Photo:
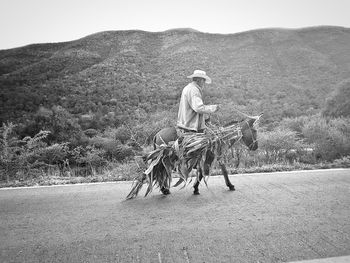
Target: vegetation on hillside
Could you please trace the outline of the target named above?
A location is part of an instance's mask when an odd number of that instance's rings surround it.
[[[252,31],[230,35],[218,35],[182,30],[175,30],[157,33],[137,31],[112,31],[99,33],[74,41],[55,44],[32,45],[21,48],[0,51],[0,83],[1,91],[0,122],[10,121],[23,123],[32,118],[40,106],[44,107],[61,106],[76,117],[91,115],[99,119],[90,128],[104,128],[107,116],[115,115],[111,120],[116,127],[129,119],[134,119],[135,111],[150,114],[176,107],[181,90],[187,82],[186,76],[190,75],[196,68],[204,69],[213,78],[213,83],[208,89],[206,101],[228,105],[233,104],[249,113],[265,111],[265,122],[273,122],[284,117],[295,117],[305,113],[312,114],[319,112],[324,105],[326,99],[340,82],[349,77],[350,34],[348,29],[335,27],[321,27],[299,30],[270,29]]]
[[[264,112],[263,126],[260,131],[260,151],[248,154],[244,149],[237,148],[227,157],[232,166],[246,167],[295,162],[310,164],[340,160],[350,154],[349,144],[350,56],[350,29],[335,27],[318,27],[297,30],[269,29],[252,31],[229,35],[209,34],[183,29],[154,33],[139,31],[113,31],[97,33],[75,41],[52,44],[40,44],[7,50],[0,50],[0,88],[1,158],[0,167],[3,180],[20,180],[45,174],[72,176],[97,174],[103,171],[114,171],[142,153],[153,134],[161,128],[175,124],[178,103],[182,88],[188,83],[187,77],[196,69],[204,69],[213,80],[213,84],[206,87],[205,102],[221,104],[221,112],[212,116],[212,122],[219,124],[242,118],[235,109],[252,115]],[[312,154],[304,149],[313,149]]]
[[[327,116],[334,117],[340,117],[338,116],[346,117],[350,117],[350,79],[348,79],[341,82],[327,99],[326,104],[326,106],[323,111],[323,114]]]

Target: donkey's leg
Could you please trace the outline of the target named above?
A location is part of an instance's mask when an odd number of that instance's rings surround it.
[[[194,185],[194,193],[195,195],[199,195],[199,192],[198,187],[203,177],[203,173],[204,171],[204,176],[208,176],[210,171],[210,167],[212,163],[214,160],[214,155],[212,152],[208,151],[206,157],[206,159],[204,165],[204,170],[203,172],[201,168],[198,168],[199,173],[199,177],[195,184]]]
[[[228,176],[228,172],[226,168],[225,164],[221,163],[219,163],[221,169],[225,180],[226,185],[229,189],[230,191],[234,191],[235,189],[234,185],[232,184],[231,183]]]
[[[170,187],[172,178],[172,173],[173,165],[170,160],[169,158],[164,158],[162,161],[163,166],[162,173],[163,181],[160,186],[160,188],[161,192],[165,195],[167,195],[171,194],[170,189],[169,191]]]
[[[199,176],[197,180],[196,178],[196,181],[193,187],[194,187],[194,191],[193,193],[194,195],[198,195],[200,194],[198,189],[200,182],[201,181],[203,177],[203,173],[201,168],[199,168]]]
[[[165,195],[171,194],[170,190],[168,189],[170,188],[167,188],[163,186],[163,187],[160,188],[161,192]]]

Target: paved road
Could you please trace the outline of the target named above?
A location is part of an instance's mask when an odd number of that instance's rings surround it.
[[[283,262],[350,255],[350,169],[246,175],[232,176],[231,180],[236,186],[236,192],[227,191],[222,177],[211,177],[208,182],[209,188],[201,186],[201,196],[194,196],[190,187],[181,190],[173,189],[172,195],[164,197],[156,190],[147,198],[140,197],[127,201],[123,200],[132,186],[129,182],[3,190],[0,190],[0,262],[187,262]]]

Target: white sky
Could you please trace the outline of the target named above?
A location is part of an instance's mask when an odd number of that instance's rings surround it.
[[[281,28],[297,28],[321,25],[332,25],[350,28],[350,0],[172,0],[39,0],[0,0],[0,49],[6,49],[34,43],[57,42],[74,40],[95,33],[108,30],[121,30],[138,29],[148,31],[162,31],[174,28],[189,27],[203,32],[216,33],[235,33],[253,29],[276,27]]]

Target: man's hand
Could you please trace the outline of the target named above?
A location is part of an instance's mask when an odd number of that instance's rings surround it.
[[[207,106],[206,106],[208,110],[208,114],[214,113],[219,110],[220,106],[219,108],[219,105],[209,105]]]
[[[212,105],[214,106],[213,109],[214,107],[214,112],[218,111],[220,108],[220,106],[218,105]]]
[[[206,118],[205,119],[205,123],[206,125],[211,123],[210,119],[211,121],[211,116],[210,115]]]

